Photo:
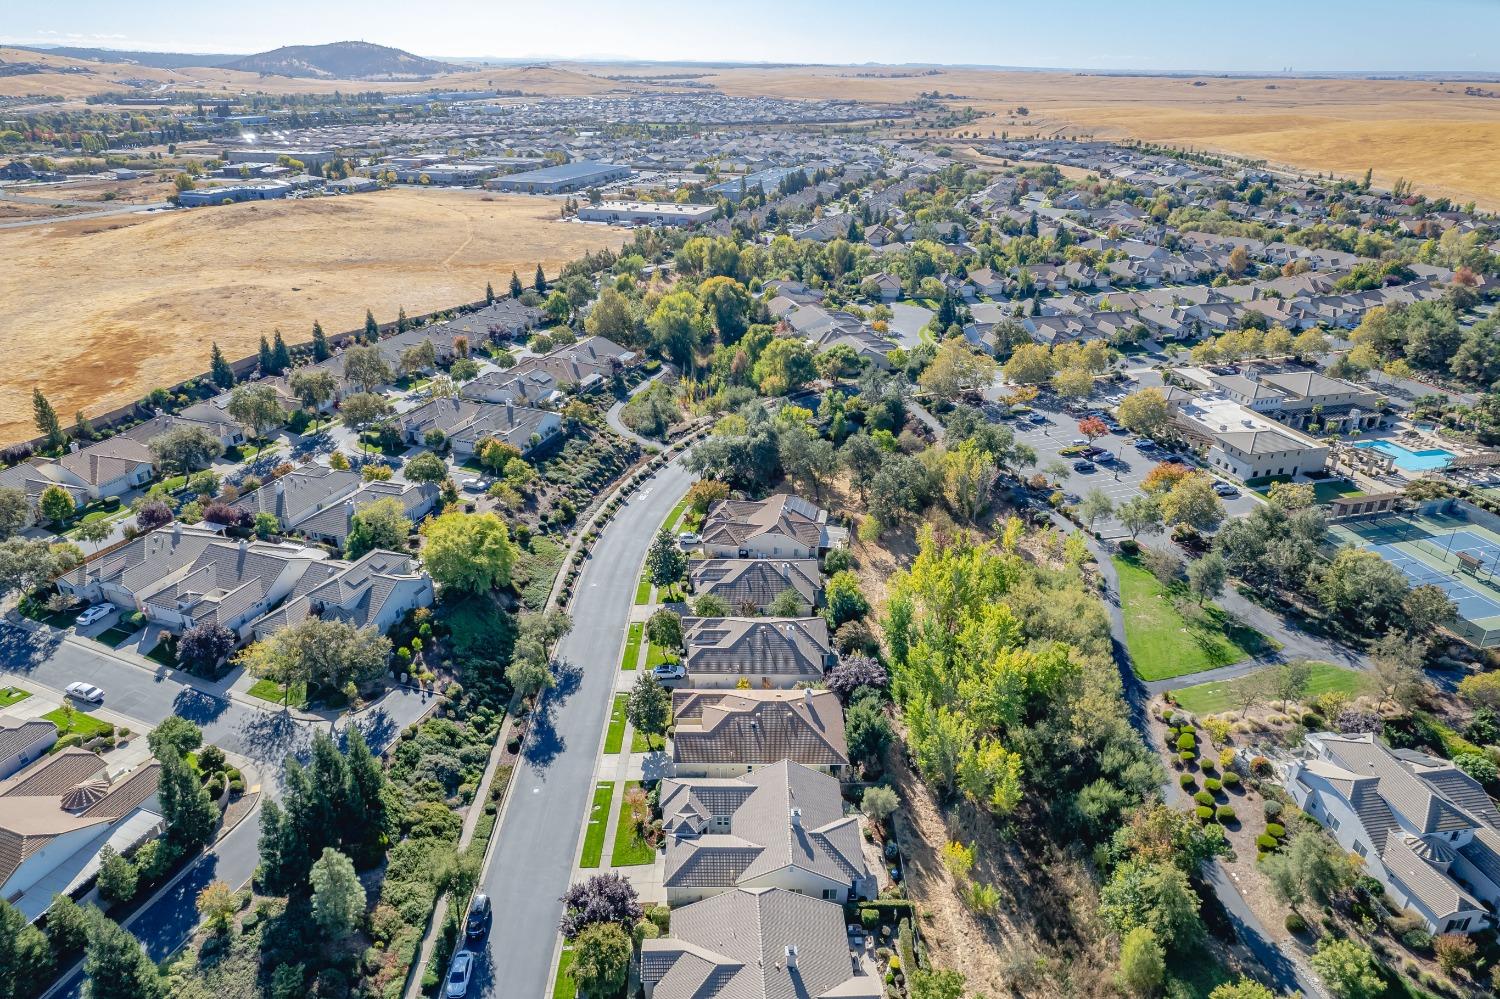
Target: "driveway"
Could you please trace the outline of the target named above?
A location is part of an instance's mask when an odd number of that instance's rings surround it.
[[[593,788],[593,776],[603,738],[640,567],[658,527],[689,486],[693,477],[674,461],[640,489],[603,532],[581,574],[572,611],[573,629],[558,646],[559,680],[537,712],[498,827],[494,849],[480,878],[479,890],[491,895],[495,918],[475,975],[474,995],[543,997],[549,990],[562,908],[560,899],[569,882]]]
[[[933,312],[925,307],[902,301],[888,303],[893,315],[889,325],[889,331],[895,335],[901,347],[910,349],[921,344],[921,331],[932,318]]]

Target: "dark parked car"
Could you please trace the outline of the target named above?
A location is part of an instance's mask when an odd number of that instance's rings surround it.
[[[1074,462],[1072,467],[1075,471],[1084,473],[1095,471],[1096,467],[1091,461],[1081,459]]]
[[[482,892],[475,895],[471,903],[465,925],[466,936],[471,939],[477,939],[483,937],[488,930],[492,920],[492,910],[490,898]]]

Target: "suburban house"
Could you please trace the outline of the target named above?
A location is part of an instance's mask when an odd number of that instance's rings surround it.
[[[479,441],[486,439],[500,440],[515,447],[524,455],[549,441],[562,430],[561,420],[556,413],[508,403],[496,405],[459,398],[437,398],[400,416],[403,436],[412,444],[422,444],[426,435],[435,430],[443,434],[451,445],[454,456],[461,459],[474,453]]]
[[[451,339],[460,336],[468,337],[471,347],[517,337],[540,325],[543,319],[542,309],[526,305],[517,299],[504,298],[475,311],[458,317],[435,328]]]
[[[338,505],[360,487],[362,480],[360,473],[315,465],[305,465],[265,483],[257,489],[238,498],[232,505],[234,509],[254,515],[266,513],[275,517],[281,531],[291,531],[320,512]]]
[[[528,365],[523,369],[514,368],[507,370],[489,371],[466,383],[460,388],[460,396],[465,399],[493,404],[512,403],[534,406],[546,406],[559,402],[565,395],[556,378],[546,371]]]
[[[85,603],[109,602],[131,610],[139,609],[137,595],[163,578],[182,571],[210,545],[222,541],[222,535],[208,526],[187,526],[175,521],[170,525],[138,536],[121,546],[70,570],[57,579],[56,584],[61,592]]]
[[[208,545],[188,566],[143,588],[137,595],[136,604],[149,621],[179,634],[193,627],[213,625],[225,628],[244,640],[250,634],[250,624],[285,598],[312,564],[327,557],[323,551],[288,542],[279,543],[221,540]]]
[[[57,725],[44,718],[22,719],[0,715],[0,780],[4,780],[45,754],[57,741]]]
[[[1370,733],[1351,735],[1320,732],[1309,734],[1298,756],[1279,766],[1280,779],[1299,807],[1323,825],[1343,847],[1359,856],[1369,874],[1384,885],[1392,901],[1421,915],[1430,933],[1473,933],[1491,924],[1500,901],[1500,814],[1482,786],[1450,762],[1413,750],[1391,750]]]
[[[858,814],[845,814],[838,780],[827,774],[784,760],[733,778],[666,778],[661,781],[659,797],[667,841],[664,884],[669,905],[679,905],[738,888],[782,888],[819,899],[842,903],[876,895],[876,880],[864,860]]]
[[[836,775],[843,774],[849,763],[842,706],[833,692],[808,688],[801,690],[723,690],[677,689],[672,692],[673,713],[672,772],[677,777],[730,777],[783,760]]]
[[[421,484],[389,481],[364,483],[359,473],[338,470],[316,465],[306,465],[264,484],[258,489],[239,498],[232,507],[254,514],[268,513],[275,517],[281,531],[297,531],[309,538],[342,548],[347,540],[354,514],[363,507],[382,499],[393,498],[401,502],[409,518],[415,523],[433,509],[439,497],[439,488],[431,483]]]
[[[717,502],[708,511],[702,528],[703,546],[709,556],[723,558],[774,558],[815,559],[826,550],[844,543],[848,534],[842,529],[827,525],[827,512],[800,498],[789,494],[777,494],[759,501],[725,499]]]
[[[222,411],[210,405],[198,404],[176,414],[165,414],[161,413],[142,423],[122,431],[120,435],[147,445],[154,439],[181,427],[191,427],[201,429],[217,439],[225,448],[243,445],[246,441],[245,428]]]
[[[691,686],[709,688],[736,687],[742,679],[755,689],[790,688],[800,682],[819,683],[836,658],[829,644],[827,623],[821,617],[795,618],[704,618],[688,617],[683,619],[685,654],[682,660]]]
[[[78,887],[99,869],[99,852],[107,845],[122,855],[159,833],[163,823],[156,800],[160,766],[153,760],[112,779],[101,757],[80,748],[69,748],[43,758],[0,784],[0,895],[14,905],[31,921],[48,909],[55,895]]]
[[[873,966],[850,948],[842,906],[778,888],[736,889],[673,911],[670,936],[646,940],[641,945],[640,976],[646,999],[878,999],[885,994],[883,981]]]
[[[542,371],[554,378],[560,387],[582,394],[599,389],[610,379],[641,362],[643,358],[638,353],[622,347],[603,337],[589,336],[575,343],[558,347],[544,355],[523,360],[512,371],[518,373]]]
[[[689,579],[692,592],[698,595],[712,595],[722,598],[733,611],[747,616],[765,612],[773,601],[788,589],[798,595],[797,614],[809,615],[821,600],[822,586],[818,562],[814,559],[759,559],[713,558],[691,561]]]
[[[155,457],[146,445],[128,437],[118,436],[81,448],[75,441],[59,459],[34,458],[0,472],[0,485],[18,489],[26,493],[33,506],[33,513],[42,493],[50,486],[60,486],[70,494],[77,505],[120,495],[149,483],[156,473]]]
[[[410,610],[432,604],[434,596],[432,579],[417,567],[415,560],[404,554],[377,549],[352,562],[331,559],[315,563],[301,576],[283,605],[251,624],[253,634],[258,640],[311,617],[341,621],[357,627],[374,627],[383,634]]]

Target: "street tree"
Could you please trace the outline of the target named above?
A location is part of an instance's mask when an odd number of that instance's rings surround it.
[[[1078,512],[1084,519],[1088,528],[1092,531],[1097,521],[1109,517],[1115,513],[1115,505],[1108,495],[1102,489],[1096,488],[1091,490],[1083,496],[1078,508]]]
[[[262,442],[270,432],[281,425],[286,415],[275,389],[266,384],[237,385],[232,391],[226,410],[233,419],[249,428],[253,437]]]
[[[627,717],[634,730],[646,735],[648,751],[650,750],[652,737],[663,735],[666,731],[671,711],[670,693],[659,683],[649,670],[642,670],[627,699]]]
[[[581,996],[591,999],[606,999],[617,994],[625,987],[633,951],[631,938],[618,923],[602,923],[588,926],[577,935],[573,942],[573,957],[570,972]]]
[[[654,538],[646,558],[646,568],[653,585],[663,589],[673,585],[682,579],[687,567],[687,557],[668,529],[662,528]]]
[[[84,999],[161,999],[165,993],[165,987],[156,967],[137,938],[95,909],[90,913],[84,957]]]
[[[1135,540],[1141,533],[1153,534],[1161,532],[1163,521],[1159,503],[1150,495],[1137,495],[1119,506],[1116,511],[1116,517]]]

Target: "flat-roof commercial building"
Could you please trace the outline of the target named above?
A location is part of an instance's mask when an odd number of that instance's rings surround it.
[[[536,194],[569,193],[627,178],[632,174],[629,167],[617,164],[585,160],[532,170],[496,178],[485,183],[487,188],[499,191]]]
[[[273,200],[287,197],[293,190],[292,185],[281,182],[271,182],[262,184],[245,184],[183,191],[178,193],[178,204],[182,207],[197,207],[255,200]]]
[[[586,205],[579,208],[578,215],[579,220],[612,223],[673,225],[693,225],[712,220],[719,213],[716,205],[606,201],[595,205]]]
[[[232,164],[247,163],[275,163],[283,156],[301,162],[307,170],[315,170],[332,161],[338,156],[334,150],[302,148],[248,148],[244,149],[228,149],[226,161]]]

